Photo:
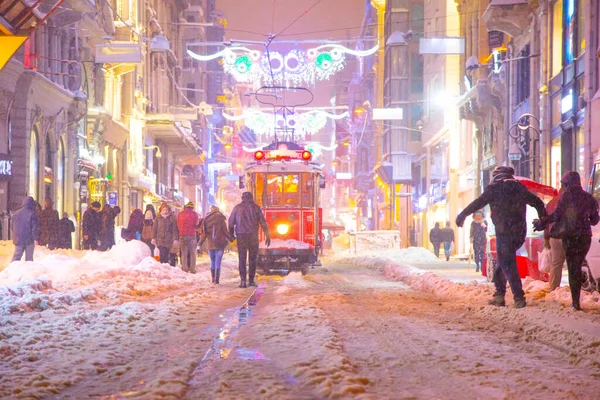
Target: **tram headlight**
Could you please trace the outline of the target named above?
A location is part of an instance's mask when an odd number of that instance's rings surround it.
[[[278,224],[276,228],[277,233],[281,235],[285,235],[289,232],[290,228],[291,227],[287,224]]]

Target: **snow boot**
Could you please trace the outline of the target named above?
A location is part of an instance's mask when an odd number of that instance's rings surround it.
[[[245,288],[247,287],[246,282],[246,280],[244,279],[242,279],[240,284],[239,287],[241,288]]]
[[[495,293],[493,299],[488,302],[489,305],[491,305],[499,307],[503,307],[506,305],[505,302],[504,295],[497,293]]]
[[[213,283],[214,285],[215,281],[215,270],[213,269],[211,269],[211,275],[212,279],[211,283]]]
[[[523,298],[515,299],[515,308],[519,309],[520,308],[525,308],[527,303],[526,304],[526,300],[523,296]]]
[[[214,283],[216,284],[220,284],[219,279],[220,281],[220,269],[216,269],[215,274],[215,278]]]

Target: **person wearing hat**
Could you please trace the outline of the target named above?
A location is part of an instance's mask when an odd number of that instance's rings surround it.
[[[268,226],[264,215],[260,207],[254,202],[252,193],[245,191],[242,195],[242,202],[235,206],[229,218],[229,232],[232,237],[237,237],[238,254],[239,264],[239,271],[241,280],[240,287],[243,288],[247,287],[246,282],[246,263],[248,258],[249,269],[248,274],[249,281],[248,286],[256,286],[255,279],[256,266],[259,246],[259,226],[261,227],[266,237],[265,243],[267,247],[270,246],[271,240]]]
[[[569,283],[572,299],[572,307],[580,311],[580,296],[582,281],[582,266],[591,244],[592,235],[591,226],[600,223],[599,207],[596,199],[582,188],[580,175],[575,171],[568,171],[561,177],[562,190],[553,213],[534,222],[535,229],[541,231],[549,224],[553,224],[550,233],[550,237],[561,238],[567,264],[569,277]]]
[[[474,261],[476,266],[476,272],[479,272],[480,268],[482,268],[483,257],[486,245],[487,238],[486,235],[488,225],[484,218],[484,214],[481,210],[473,213],[473,221],[471,222],[470,233],[470,242],[473,248]]]
[[[227,223],[227,219],[225,215],[221,213],[219,209],[215,204],[210,207],[210,212],[206,215],[202,223],[204,235],[200,244],[206,241],[209,255],[211,262],[211,269],[212,283],[219,284],[221,267],[221,262],[228,242],[234,242],[228,230]]]
[[[179,243],[180,247],[182,268],[184,272],[196,273],[196,252],[197,246],[196,229],[199,218],[198,214],[194,210],[194,205],[192,202],[188,202],[185,206],[184,210],[180,212],[177,218],[177,226],[179,233]]]
[[[101,205],[98,201],[94,201],[85,212],[82,219],[83,248],[85,250],[97,250],[102,225],[102,221],[99,212]]]
[[[51,198],[46,198],[44,202],[44,209],[40,213],[39,218],[40,228],[40,235],[39,244],[42,246],[46,246],[52,250],[57,246],[57,232],[59,220],[59,216],[58,211],[53,209],[53,202]]]
[[[152,244],[156,246],[159,250],[160,257],[159,261],[162,263],[169,263],[170,259],[170,250],[173,246],[177,247],[177,242],[179,238],[179,234],[176,221],[169,207],[166,203],[162,203],[159,209],[159,213],[155,219],[153,225],[153,235]]]
[[[481,196],[468,205],[456,218],[457,226],[462,227],[467,216],[489,204],[491,209],[491,216],[496,232],[496,243],[498,266],[494,271],[493,279],[496,290],[493,299],[488,303],[497,306],[505,306],[506,283],[509,282],[514,298],[516,308],[522,308],[526,306],[526,302],[521,280],[518,272],[516,260],[516,252],[524,244],[527,231],[526,218],[526,205],[531,206],[535,208],[540,218],[546,217],[546,211],[543,201],[533,194],[523,185],[514,178],[514,168],[506,166],[500,166],[493,171],[492,181],[484,191]]]

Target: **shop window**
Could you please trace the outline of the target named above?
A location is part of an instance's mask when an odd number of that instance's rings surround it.
[[[65,190],[65,155],[64,146],[62,140],[59,143],[57,155],[57,177],[56,175],[57,182],[56,209],[61,217],[64,210],[64,201],[63,201]]]
[[[562,70],[563,56],[563,0],[558,0],[553,4],[552,21],[552,76],[556,75]]]
[[[560,189],[561,171],[561,136],[552,141],[551,152],[551,186],[557,189]]]
[[[302,188],[301,192],[302,198],[302,207],[314,207],[314,186],[315,182],[312,174],[308,173],[301,173],[302,181]]]
[[[584,187],[585,177],[584,173],[585,171],[585,141],[583,125],[576,128],[575,147],[575,169],[580,175],[582,183]]]
[[[556,126],[561,123],[562,119],[562,99],[559,92],[559,94],[555,95],[551,100],[552,108],[551,107],[552,119],[552,127]]]

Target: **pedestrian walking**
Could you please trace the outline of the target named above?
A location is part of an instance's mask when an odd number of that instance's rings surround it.
[[[551,267],[549,273],[549,292],[556,290],[561,284],[563,267],[566,260],[566,257],[562,241],[562,228],[556,223],[548,223],[544,230],[544,246],[551,251],[550,252]],[[546,206],[546,211],[548,215],[552,214],[555,210],[559,199],[564,191],[564,187],[561,187],[558,196],[553,198]]]
[[[39,227],[38,214],[36,210],[36,203],[32,197],[28,196],[23,200],[21,208],[16,212],[12,218],[12,225],[13,243],[15,247],[15,251],[13,255],[12,261],[20,261],[25,252],[25,261],[33,261],[34,247],[38,244],[39,234]]]
[[[591,227],[600,221],[599,208],[598,204],[592,195],[582,189],[580,175],[574,171],[568,171],[562,176],[561,181],[564,191],[559,197],[556,208],[552,214],[540,217],[540,220],[534,223],[536,230],[543,230],[549,223],[555,223],[550,232],[553,236],[562,238],[562,243],[566,258],[569,277],[569,283],[572,299],[572,307],[580,311],[580,296],[582,280],[582,264],[590,247],[592,234]]]
[[[484,253],[487,241],[487,235],[488,223],[484,218],[484,214],[481,210],[474,213],[470,229],[470,240],[473,250],[474,260],[476,267],[476,272],[479,272],[482,267]]]
[[[85,212],[82,219],[83,247],[84,250],[97,250],[100,237],[100,233],[102,225],[101,217],[99,211],[102,205],[96,201],[91,203],[90,207]]]
[[[75,226],[73,222],[69,218],[68,213],[64,212],[63,217],[58,223],[57,244],[57,248],[64,249],[72,249],[72,233],[75,232]]]
[[[177,226],[179,233],[179,243],[181,254],[181,261],[183,271],[195,274],[196,272],[196,256],[197,244],[196,231],[199,219],[198,215],[194,210],[194,206],[192,202],[188,202],[185,206],[184,210],[180,212],[177,218]]]
[[[535,208],[540,218],[545,217],[546,213],[543,201],[533,194],[523,185],[514,178],[514,168],[505,166],[495,167],[492,176],[492,180],[481,196],[468,205],[456,218],[456,224],[461,228],[466,217],[489,204],[491,209],[491,218],[495,226],[498,267],[494,271],[493,279],[496,291],[492,300],[488,303],[497,306],[505,306],[506,283],[509,282],[514,298],[516,308],[526,307],[526,301],[516,263],[516,252],[524,243],[527,231],[526,218],[526,206],[529,205]]]
[[[235,206],[229,218],[229,231],[232,238],[237,239],[239,270],[241,280],[240,287],[243,288],[247,287],[246,272],[246,264],[248,259],[249,268],[248,275],[249,286],[256,286],[255,280],[256,267],[259,244],[259,225],[266,236],[265,243],[268,248],[271,243],[270,234],[265,217],[260,207],[254,202],[252,193],[245,191],[242,195],[242,202]]]
[[[441,241],[442,243],[441,236],[441,231],[439,222],[436,222],[434,228],[431,229],[429,235],[430,242],[433,244],[434,249],[434,253],[438,259],[439,257],[440,247]]]
[[[172,214],[170,208],[166,203],[162,203],[159,209],[159,214],[156,218],[153,225],[153,235],[152,244],[158,247],[160,256],[159,261],[166,264],[170,263],[170,252],[172,247],[178,245],[179,234],[176,220]]]
[[[118,206],[112,207],[107,204],[105,204],[100,214],[101,220],[100,245],[99,251],[107,251],[115,245],[115,220],[120,212],[120,208]]]
[[[445,228],[441,229],[440,233],[442,244],[443,242],[445,256],[447,261],[449,262],[453,244],[455,240],[454,230],[451,228],[449,220],[448,222],[447,220]]]
[[[203,228],[204,236],[201,241],[201,245],[205,240],[211,263],[211,269],[212,283],[219,284],[221,268],[221,264],[225,249],[228,243],[234,241],[228,230],[227,219],[225,215],[221,213],[218,207],[214,205],[212,205],[209,212],[205,217],[203,221]]]
[[[40,235],[39,244],[42,246],[46,246],[51,250],[56,247],[57,235],[56,235],[58,227],[59,217],[58,211],[53,209],[53,202],[50,198],[46,198],[44,202],[44,209],[39,213]]]
[[[141,240],[149,246],[152,254],[153,256],[155,247],[152,243],[153,235],[153,224],[156,217],[156,212],[154,206],[151,204],[147,204],[144,214],[144,219],[143,223],[142,236]]]
[[[136,240],[141,240],[141,234],[143,229],[144,223],[144,215],[141,209],[134,209],[130,216],[128,223],[127,228],[122,230],[121,237],[127,241]]]

